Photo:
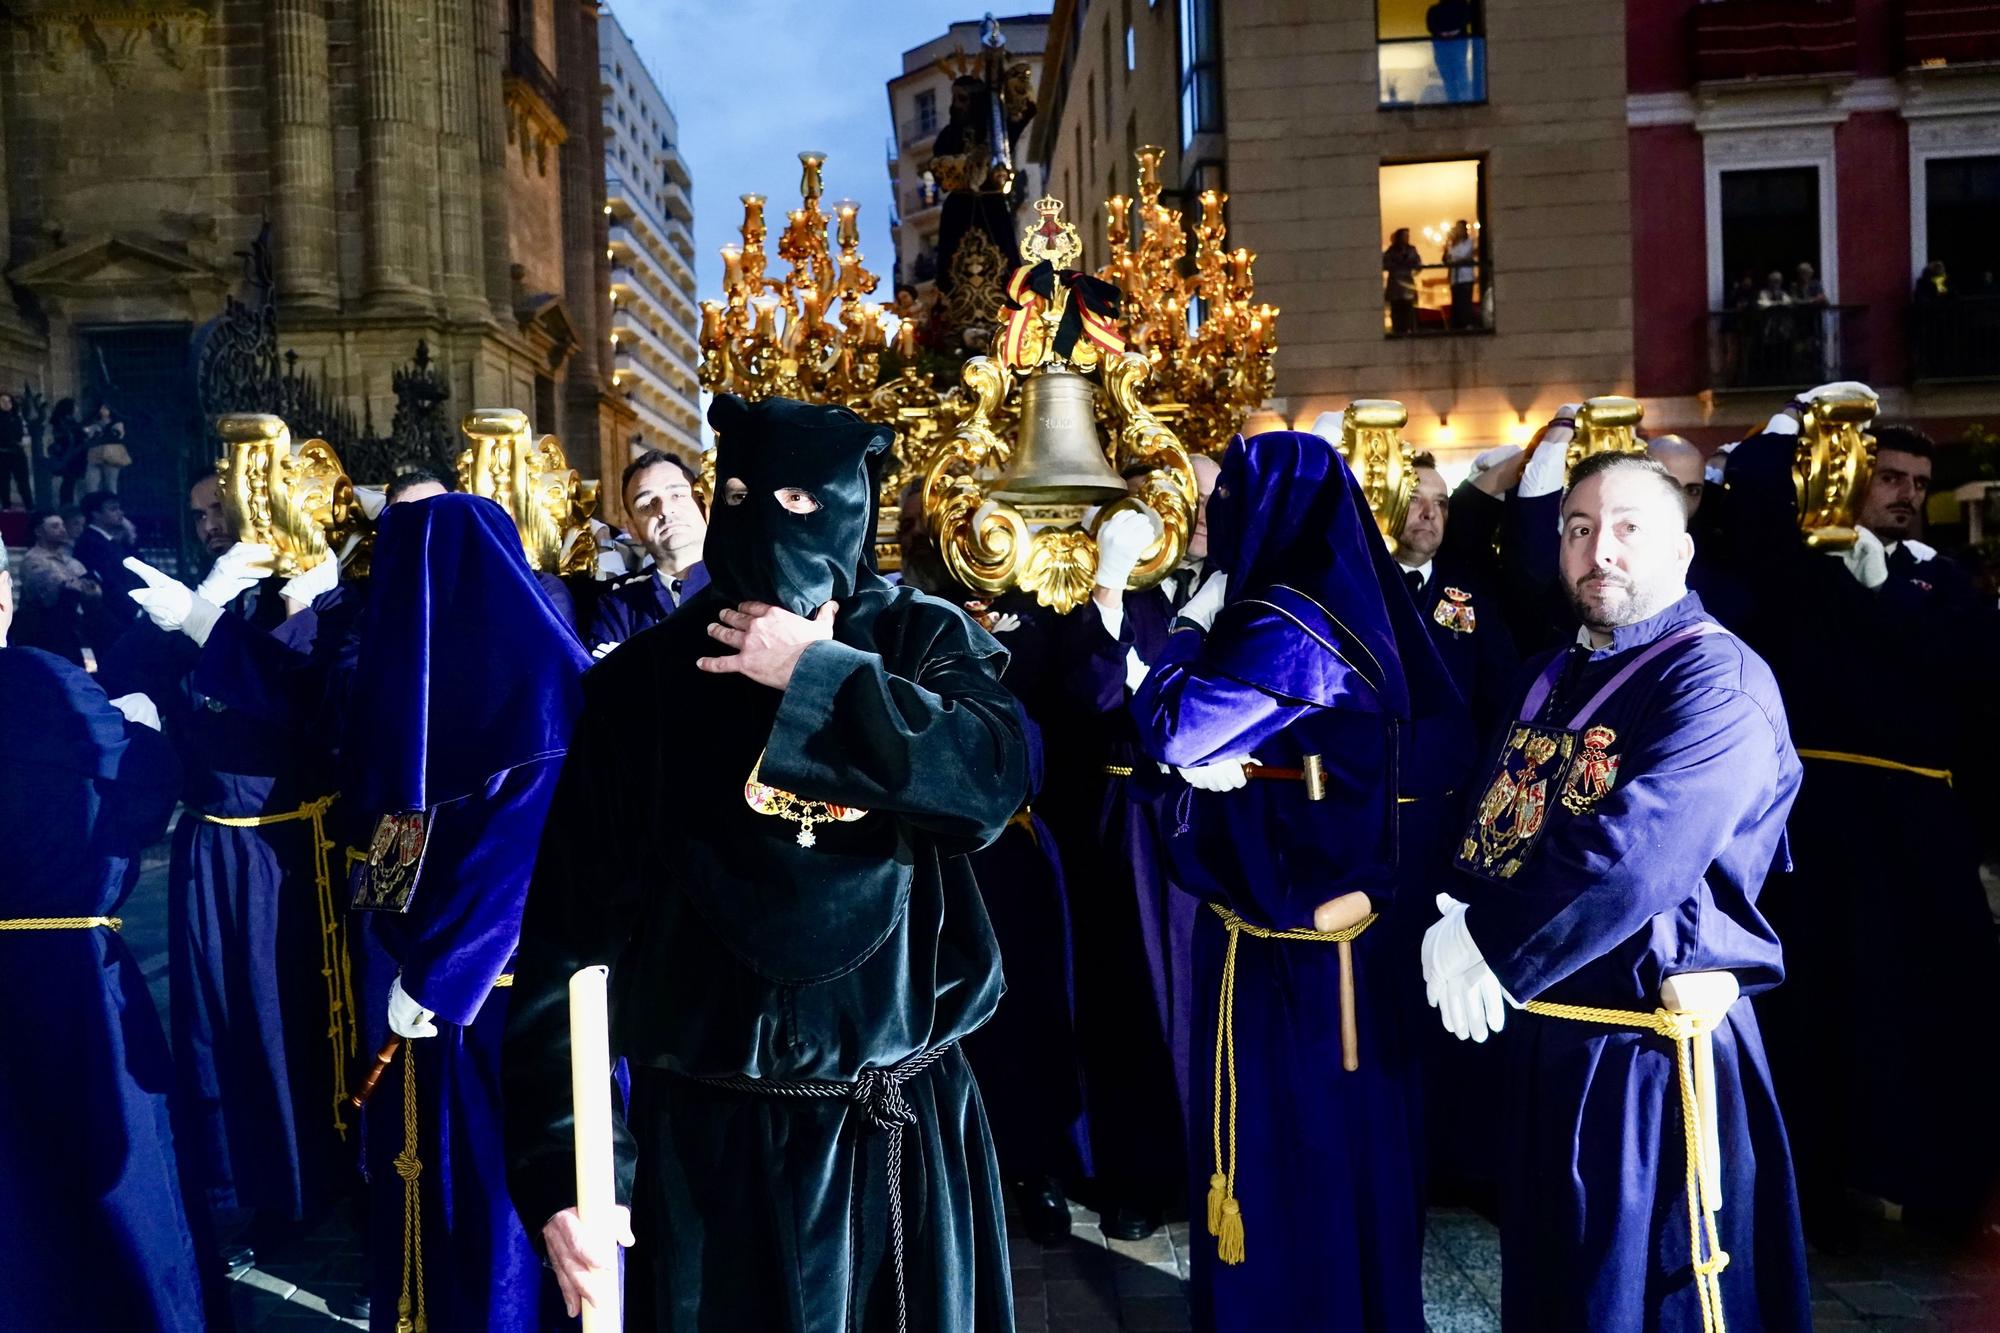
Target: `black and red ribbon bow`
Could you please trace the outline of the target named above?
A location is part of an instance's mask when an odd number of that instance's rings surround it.
[[[1086,339],[1107,355],[1122,353],[1125,343],[1113,322],[1121,309],[1122,294],[1117,286],[1075,269],[1058,270],[1044,259],[1032,265],[1017,267],[1009,279],[1005,291],[1009,317],[1003,343],[1003,356],[1007,364],[1020,367],[1029,328],[1055,294],[1058,284],[1070,294],[1054,336],[1053,349],[1056,355],[1068,360],[1080,337]]]

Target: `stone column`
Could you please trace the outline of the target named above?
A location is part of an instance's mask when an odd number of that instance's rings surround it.
[[[363,212],[365,247],[364,292],[371,306],[418,309],[426,305],[423,182],[413,148],[419,128],[418,37],[415,7],[402,0],[362,0],[359,44],[362,82]]]
[[[475,0],[437,0],[436,40],[439,126],[437,153],[439,189],[440,253],[444,294],[449,314],[455,319],[483,319],[487,314],[483,267],[483,195],[478,137],[483,127],[476,101],[478,87]]]
[[[588,474],[595,471],[599,456],[600,419],[610,394],[608,369],[609,279],[606,250],[604,155],[596,6],[594,0],[554,0],[558,63],[557,76],[563,87],[562,115],[570,135],[559,151],[564,265],[564,302],[579,341],[567,364],[563,435],[573,461]]]
[[[328,36],[323,0],[271,0],[265,23],[271,129],[271,205],[275,276],[280,298],[288,303],[331,310],[337,303],[338,277],[335,241],[332,134],[330,126]]]
[[[502,6],[507,0],[471,0],[472,40],[474,55],[472,91],[478,114],[478,171],[483,259],[481,273],[484,296],[493,319],[510,328],[513,318],[512,257],[509,251],[507,165],[505,137],[506,110],[502,95],[502,73],[505,60]]]

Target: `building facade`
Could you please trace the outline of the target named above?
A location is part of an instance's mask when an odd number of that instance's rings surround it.
[[[1251,426],[1304,425],[1358,397],[1398,398],[1410,409],[1409,441],[1457,459],[1491,443],[1522,440],[1563,401],[1632,389],[1631,213],[1624,108],[1625,17],[1619,7],[1585,0],[1499,0],[1464,6],[1455,36],[1434,36],[1429,0],[1334,6],[1238,0],[1060,0],[1054,12],[1034,152],[1086,233],[1088,266],[1104,263],[1104,199],[1134,192],[1133,150],[1150,142],[1169,150],[1161,176],[1192,224],[1202,189],[1226,190],[1230,244],[1254,251],[1257,299],[1279,306],[1276,394]],[[1411,247],[1389,255],[1401,231]]]
[[[1945,438],[2000,419],[2000,269],[1987,240],[2000,226],[2000,17],[1967,0],[1625,0],[1388,0],[1336,7],[1282,0],[1057,0],[1030,152],[1084,229],[1089,267],[1104,263],[1104,199],[1133,190],[1132,150],[1149,142],[1168,149],[1164,178],[1191,222],[1202,188],[1227,190],[1231,243],[1256,251],[1257,296],[1281,307],[1276,393],[1253,426],[1302,425],[1356,397],[1396,397],[1410,408],[1409,440],[1462,462],[1480,447],[1523,439],[1561,403],[1608,392],[1640,397],[1650,426],[1712,444],[1743,435],[1796,390],[1833,379],[1864,379],[1882,392],[1885,416],[1920,421]]]
[[[243,255],[268,221],[281,343],[357,416],[383,428],[396,408],[392,378],[422,339],[450,385],[453,414],[486,405],[526,409],[538,430],[557,432],[586,476],[600,467],[600,442],[629,436],[632,409],[612,391],[596,4],[588,0],[218,0],[208,7],[109,7],[56,0],[21,14],[0,35],[0,214],[6,218],[5,289],[0,291],[0,384],[22,385],[90,412],[102,398],[135,422],[134,462],[122,481],[140,515],[178,515],[187,476],[207,464],[212,448],[194,396],[191,347],[244,277]]]
[[[702,448],[698,374],[699,355],[690,174],[680,151],[678,122],[663,92],[614,15],[606,11],[600,23],[599,72],[603,95],[604,168],[611,298],[612,385],[637,416],[633,434],[624,443],[627,456],[651,447],[665,448],[692,462]]]
[[[939,37],[902,53],[902,73],[886,82],[892,131],[887,162],[895,205],[891,228],[896,255],[895,286],[910,285],[927,297],[933,285],[943,193],[927,170],[934,142],[949,120],[952,102],[952,75],[941,63],[958,52],[973,57],[981,51],[981,20],[956,21]],[[1049,20],[1045,15],[998,18],[1009,64],[1026,63],[1038,85],[1043,79],[1042,60]],[[1015,148],[1019,175],[1015,197],[1032,200],[1040,192],[1042,177],[1025,140]]]
[[[1650,420],[1710,441],[1735,437],[1789,388],[1836,379],[1862,379],[1882,392],[1884,416],[1921,423],[1946,440],[1973,424],[2000,425],[2000,267],[1990,239],[2000,232],[2000,12],[1954,0],[1834,0],[1810,7],[1767,0],[1630,0],[1627,109],[1634,189],[1635,374]]]

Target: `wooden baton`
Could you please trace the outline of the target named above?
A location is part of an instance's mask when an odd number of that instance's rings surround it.
[[[373,1064],[363,1079],[357,1091],[350,1095],[349,1102],[356,1109],[363,1108],[371,1096],[386,1070],[393,1061],[403,1041],[400,1035],[391,1035],[376,1054]]]
[[[1326,793],[1324,764],[1320,754],[1303,755],[1302,768],[1287,768],[1256,764],[1244,764],[1244,772],[1247,777],[1254,779],[1289,781],[1301,781],[1305,784],[1307,800],[1324,801]]]

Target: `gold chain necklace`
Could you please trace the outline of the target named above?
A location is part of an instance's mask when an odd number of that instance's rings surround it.
[[[845,823],[858,821],[868,814],[866,810],[827,802],[807,800],[760,781],[761,763],[765,753],[761,752],[744,786],[745,802],[759,814],[780,818],[801,825],[795,840],[800,847],[811,848],[816,844],[815,825],[836,822]]]

